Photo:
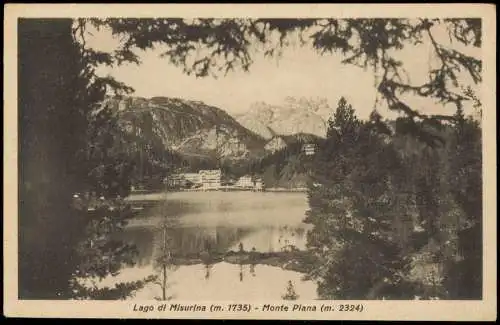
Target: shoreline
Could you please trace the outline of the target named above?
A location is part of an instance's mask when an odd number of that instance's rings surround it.
[[[147,196],[155,195],[159,195],[163,194],[166,195],[174,193],[193,192],[244,192],[267,193],[307,193],[307,188],[297,188],[293,189],[281,188],[270,188],[263,190],[258,190],[241,188],[223,188],[221,189],[187,189],[171,190],[135,191],[130,193],[124,200],[129,202],[152,201],[156,201],[159,199],[147,199]],[[139,196],[142,198],[135,198],[135,196]]]
[[[312,256],[307,251],[297,250],[288,251],[272,252],[241,252],[229,251],[225,253],[214,253],[212,256],[205,252],[194,256],[177,257],[172,264],[179,266],[201,264],[210,265],[224,262],[237,265],[264,265],[276,267],[286,270],[307,274],[310,271],[311,265],[314,265],[311,261]]]

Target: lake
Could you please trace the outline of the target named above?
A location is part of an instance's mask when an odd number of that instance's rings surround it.
[[[155,262],[167,245],[171,254],[193,260],[167,272],[168,294],[172,299],[193,300],[217,300],[244,301],[264,299],[279,300],[286,290],[288,281],[292,281],[294,288],[300,299],[316,299],[316,285],[310,281],[301,280],[304,274],[277,266],[268,265],[257,262],[247,263],[229,263],[225,261],[201,262],[195,258],[203,252],[210,252],[210,256],[242,251],[264,253],[277,253],[291,247],[296,250],[305,250],[307,226],[301,222],[308,207],[305,193],[243,192],[213,192],[170,192],[129,196],[130,200],[150,201],[154,203],[142,211],[130,221],[120,239],[135,244],[139,252],[136,266],[122,271],[120,275],[106,279],[99,285],[111,285],[116,282],[138,280],[152,274],[160,275],[161,269],[157,269]],[[157,284],[150,284],[138,292],[133,299],[152,299],[162,295],[161,287]]]

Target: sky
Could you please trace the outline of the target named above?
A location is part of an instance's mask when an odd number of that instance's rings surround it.
[[[134,88],[134,95],[148,98],[156,96],[176,97],[200,101],[221,108],[234,115],[245,112],[255,102],[264,102],[277,105],[282,104],[287,96],[314,98],[326,98],[333,110],[342,95],[356,110],[359,117],[366,118],[374,108],[377,96],[375,77],[373,71],[341,63],[342,57],[337,54],[321,55],[310,47],[296,47],[286,48],[281,59],[265,58],[261,53],[253,57],[254,62],[249,72],[238,71],[230,72],[225,76],[216,79],[212,77],[198,78],[184,74],[181,68],[173,65],[165,58],[160,57],[161,50],[138,51],[141,65],[129,64],[112,68],[104,67],[97,70],[100,75],[110,75]],[[411,47],[405,52],[400,53],[412,82],[416,84],[425,82],[427,69],[434,64],[433,53],[430,47],[424,44],[418,47]],[[113,50],[119,43],[106,31],[94,32],[92,37],[87,37],[87,44],[92,47],[104,50]],[[443,113],[443,108],[430,101],[411,97],[410,104],[420,111],[428,113]],[[379,104],[378,111],[388,117],[394,116],[383,104]],[[454,110],[448,107],[444,113],[453,114]]]

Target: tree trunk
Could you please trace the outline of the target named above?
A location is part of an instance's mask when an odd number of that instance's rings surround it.
[[[54,299],[67,297],[68,283],[74,265],[73,250],[77,237],[74,231],[80,228],[76,214],[70,206],[75,185],[75,176],[72,172],[71,159],[79,146],[74,141],[73,133],[78,133],[78,127],[75,123],[74,103],[77,86],[79,56],[72,37],[72,19],[20,19],[18,23],[19,77],[18,83],[19,113],[19,214],[18,218],[19,234],[19,299]]]

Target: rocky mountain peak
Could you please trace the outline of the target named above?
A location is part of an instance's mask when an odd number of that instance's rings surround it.
[[[326,136],[327,122],[328,118],[332,111],[326,99],[322,98],[305,98],[285,97],[283,105],[271,105],[261,101],[251,105],[248,111],[237,116],[237,121],[250,130],[260,135],[266,139],[270,139],[277,134],[288,135],[299,133],[307,133],[316,135],[322,137]]]

